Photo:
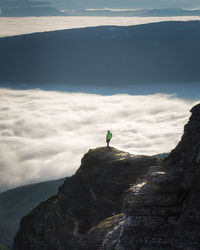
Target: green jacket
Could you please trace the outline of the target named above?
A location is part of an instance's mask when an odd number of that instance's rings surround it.
[[[108,132],[107,133],[107,138],[105,139],[110,140],[111,140],[112,136],[112,133]]]

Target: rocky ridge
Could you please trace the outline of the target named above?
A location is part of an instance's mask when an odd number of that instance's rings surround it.
[[[100,148],[89,151],[83,158],[79,170],[60,189],[57,195],[42,203],[22,220],[20,230],[17,234],[13,250],[44,250],[48,249],[57,250],[125,250],[144,249],[153,250],[157,249],[168,250],[176,249],[187,250],[198,250],[200,243],[200,177],[200,104],[192,108],[192,114],[188,123],[184,129],[184,135],[177,146],[163,162],[156,157],[136,156],[111,148]]]
[[[160,161],[157,157],[143,156],[137,156],[112,148],[103,147],[91,150],[82,158],[81,165],[76,174],[66,181],[60,188],[58,194],[43,202],[22,219],[20,230],[16,237],[14,245],[14,250],[26,250],[30,249],[51,250],[75,249],[78,241],[92,228],[96,226],[102,221],[111,216],[121,213],[122,207],[122,194],[128,188],[131,183],[135,183],[138,178],[142,178],[147,172],[150,165],[159,165]],[[114,219],[116,225],[117,220]]]
[[[191,110],[192,114],[188,123],[185,127],[182,139],[166,160],[164,160],[162,166],[152,166],[147,174],[147,178],[131,186],[123,195],[123,207],[124,219],[116,226],[111,229],[102,240],[101,244],[97,249],[108,249],[125,250],[144,249],[153,250],[157,249],[168,250],[174,249],[187,250],[198,250],[200,245],[200,184],[199,180],[200,176],[200,103]]]

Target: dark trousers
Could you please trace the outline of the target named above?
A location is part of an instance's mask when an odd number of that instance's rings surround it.
[[[108,148],[109,146],[110,140],[107,139],[106,141],[107,145]]]

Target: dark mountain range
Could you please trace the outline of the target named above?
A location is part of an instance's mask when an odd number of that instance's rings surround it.
[[[145,16],[153,16],[151,17],[155,16],[159,17],[160,16],[166,16],[164,17],[171,16],[199,16],[200,14],[200,10],[198,9],[190,10],[178,8],[163,8],[159,9],[155,9],[147,10],[146,13],[142,14]]]
[[[109,26],[77,29],[40,33],[4,38],[0,38],[0,86],[7,86],[14,87],[16,83],[32,84],[31,86],[40,87],[43,85],[53,83],[60,83],[78,85],[91,85],[96,86],[101,85],[115,85],[143,83],[157,83],[200,82],[200,76],[199,72],[200,62],[200,22],[196,21],[188,22],[165,22],[125,27]]]
[[[0,0],[0,17],[17,17],[36,16],[66,16],[67,14],[57,9],[53,6],[48,5],[50,4],[49,2],[39,1],[20,0],[16,1]]]
[[[50,6],[37,6],[33,7],[30,6],[26,7],[22,7],[2,8],[1,11],[1,16],[4,17],[18,17],[35,16],[67,16],[67,14],[63,12],[62,12],[55,8]]]
[[[37,16],[106,16],[113,17],[117,16],[122,17],[158,17],[181,16],[200,16],[200,10],[198,9],[190,10],[178,8],[167,8],[155,9],[125,10],[99,9],[89,9],[75,8],[76,10],[73,8],[62,8],[53,4],[46,2],[21,1],[20,1],[0,1],[0,5],[1,9],[0,16],[5,17],[14,17]],[[50,6],[44,6],[48,4]]]
[[[69,1],[61,0],[43,0],[44,2],[48,1],[52,3],[56,8],[74,9],[75,10],[79,9],[92,8],[106,8],[119,9],[130,8],[135,9],[156,8],[187,8],[191,9],[192,8],[196,8],[200,7],[199,2],[198,0],[182,1],[184,0],[167,0],[163,1],[157,0],[139,0],[141,1],[135,0],[126,0],[122,1],[118,0],[95,0],[97,1],[89,0],[67,0]]]
[[[57,193],[58,187],[62,185],[65,179],[65,178],[57,180],[48,181],[35,184],[22,186],[14,189],[9,190],[0,194],[0,244],[11,248],[14,237],[18,229],[19,229],[19,225],[21,218],[41,202],[45,200],[50,196]],[[4,249],[0,247],[0,249]]]
[[[179,16],[199,16],[200,14],[200,10],[198,9],[194,10],[190,10],[178,8],[162,8],[160,9],[150,9],[130,10],[124,10],[126,11],[121,10],[97,9],[91,10],[87,10],[67,11],[68,14],[74,16],[125,16],[129,17],[133,16],[138,17],[160,17]]]
[[[44,2],[28,1],[22,0],[16,1],[12,1],[0,0],[0,4],[1,12],[3,8],[13,8],[28,7],[37,6],[44,5],[44,3]],[[45,3],[45,4],[49,4],[47,3]],[[2,13],[1,14],[2,16]]]
[[[154,0],[150,1],[146,0],[142,0],[138,1],[134,0],[123,0],[125,1],[113,0],[108,1],[100,0],[93,1],[91,0],[67,0],[69,1],[61,0],[41,0],[40,2],[32,0],[0,0],[0,7],[1,8],[0,16],[47,16],[51,14],[55,16],[67,15],[66,12],[73,16],[83,15],[87,15],[118,16],[152,16],[193,15],[198,15],[200,6],[198,0],[183,1],[173,0],[168,0],[164,1]],[[50,7],[37,8],[37,6],[50,4]],[[97,11],[87,11],[87,9],[100,9]],[[129,11],[120,11],[125,9],[129,9]]]
[[[184,128],[184,133],[180,142],[163,162],[156,157],[136,156],[118,150],[114,148],[99,148],[91,150],[82,158],[81,165],[77,172],[60,187],[58,194],[43,202],[22,219],[19,231],[15,239],[14,250],[26,250],[30,249],[39,250],[115,250],[158,249],[167,250],[175,249],[185,250],[189,249],[198,250],[200,243],[200,212],[200,135],[200,103],[191,109],[192,114],[188,123]]]

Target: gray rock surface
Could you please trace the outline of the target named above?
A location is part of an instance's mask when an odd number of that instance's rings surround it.
[[[124,222],[122,226],[116,242],[116,237],[115,230],[107,234],[106,238],[102,244],[101,249],[132,250],[136,249],[161,250],[170,250],[174,249],[187,250],[200,250],[200,184],[199,180],[200,164],[199,160],[200,144],[200,104],[191,109],[192,114],[188,123],[185,127],[183,136],[176,148],[172,151],[167,159],[163,162],[162,166],[151,167],[145,180],[140,181],[128,189],[123,196],[123,211],[125,215]],[[113,246],[113,241],[116,244]]]
[[[116,214],[120,214],[122,209],[122,194],[129,187],[131,183],[135,183],[138,178],[142,178],[149,171],[149,166],[156,165],[160,165],[160,161],[157,157],[143,156],[137,156],[112,148],[104,147],[91,150],[82,158],[81,165],[76,174],[61,186],[57,195],[42,203],[22,219],[20,229],[16,237],[14,245],[14,250],[26,250],[30,249],[45,250],[56,250],[88,249],[84,237],[91,229],[96,227],[101,222],[107,218]],[[108,231],[108,227],[100,226],[102,234],[90,241],[93,250],[101,243],[105,234],[104,227]],[[110,226],[116,224],[118,217],[111,219]],[[81,246],[81,240],[83,237],[83,245]],[[90,239],[92,234],[87,234]]]

